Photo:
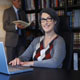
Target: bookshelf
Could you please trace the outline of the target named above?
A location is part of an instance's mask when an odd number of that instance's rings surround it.
[[[72,27],[71,27],[74,34],[74,46],[73,51],[79,53],[80,53],[80,0],[69,0],[70,2],[70,4],[68,4],[67,10],[73,13],[72,14],[71,16],[72,18]],[[68,3],[69,3],[69,2],[68,1]]]
[[[39,23],[38,25],[39,19],[39,12],[43,9],[41,8],[46,8],[50,7],[56,10],[57,14],[60,16],[65,16],[67,18],[68,15],[69,19],[69,26],[72,31],[74,34],[74,45],[73,43],[74,46],[73,51],[76,52],[76,51],[80,53],[80,46],[77,45],[80,45],[80,14],[79,16],[80,12],[80,0],[22,0],[22,7],[25,12],[28,16],[29,17],[29,21],[35,20],[33,21],[35,21],[35,25],[34,24],[31,28],[30,26],[30,29],[27,29],[28,32],[32,31],[30,32],[32,32],[31,36],[33,33],[33,37],[31,37],[31,39],[35,38],[37,36],[42,35],[42,34],[39,29]],[[33,28],[34,25],[36,27]],[[28,36],[29,36],[29,33],[28,34],[27,32]],[[76,47],[75,45],[76,43]],[[37,33],[39,34],[36,34]]]
[[[79,16],[80,10],[80,0],[68,0],[67,3],[68,3],[67,8],[67,12],[70,12],[71,23],[70,28],[71,26],[72,31],[74,34],[74,40],[73,49],[73,53],[77,53],[78,55],[78,66],[80,71],[80,65],[79,67],[80,63],[80,14]]]

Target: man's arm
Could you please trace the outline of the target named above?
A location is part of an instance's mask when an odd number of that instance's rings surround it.
[[[9,10],[6,9],[4,12],[3,17],[3,29],[8,32],[12,32],[11,31],[15,32],[16,31],[15,24],[14,25],[10,19],[11,14],[9,14]],[[12,17],[14,17],[13,15]]]

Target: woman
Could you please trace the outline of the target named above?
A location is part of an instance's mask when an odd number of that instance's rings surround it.
[[[40,23],[41,27],[44,32],[44,36],[38,37],[34,39],[30,45],[26,50],[21,56],[18,57],[20,58],[16,58],[9,63],[10,64],[12,64],[12,66],[17,65],[28,66],[41,67],[56,68],[62,68],[62,64],[65,57],[66,52],[65,43],[62,37],[57,34],[56,31],[55,32],[57,25],[58,27],[59,19],[56,13],[53,9],[49,8],[45,8],[47,9],[43,9],[40,13]],[[33,61],[29,61],[31,58],[32,56]]]

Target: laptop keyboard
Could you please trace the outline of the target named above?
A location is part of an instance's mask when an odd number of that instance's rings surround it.
[[[8,68],[10,72],[16,72],[14,71],[24,70],[29,68],[31,67],[25,66],[19,66],[21,65],[13,66],[9,65]]]

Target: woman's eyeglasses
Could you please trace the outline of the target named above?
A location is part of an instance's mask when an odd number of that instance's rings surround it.
[[[51,22],[52,20],[52,18],[41,18],[41,23],[43,23],[47,21],[47,22]]]

